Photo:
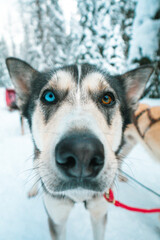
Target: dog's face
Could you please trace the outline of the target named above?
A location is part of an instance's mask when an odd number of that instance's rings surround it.
[[[91,196],[97,193],[102,193],[112,185],[118,168],[118,161],[117,156],[123,145],[123,133],[127,124],[130,123],[131,113],[134,108],[144,89],[145,85],[153,70],[152,67],[143,67],[120,76],[110,76],[91,65],[86,64],[78,66],[74,65],[53,70],[46,73],[39,73],[26,63],[18,59],[8,58],[7,64],[11,77],[15,86],[18,97],[18,103],[21,110],[28,120],[32,134],[34,143],[38,156],[35,161],[44,189],[52,195],[59,194],[67,195],[71,197],[75,194],[80,195],[86,194]]]

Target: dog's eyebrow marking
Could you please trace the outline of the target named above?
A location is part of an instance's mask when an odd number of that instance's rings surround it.
[[[54,73],[51,79],[48,83],[48,85],[52,87],[53,88],[58,88],[62,90],[66,90],[70,88],[72,83],[73,76],[72,75],[69,71],[62,70],[58,70],[58,71]]]
[[[97,72],[94,72],[90,73],[85,77],[84,82],[84,86],[88,88],[91,91],[102,91],[106,89],[106,88],[110,88],[110,86],[108,82],[106,81],[105,76],[104,77],[101,73]]]

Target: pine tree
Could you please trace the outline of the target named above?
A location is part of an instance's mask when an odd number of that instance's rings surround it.
[[[65,50],[66,33],[65,30],[64,19],[62,11],[59,5],[57,0],[47,0],[46,3],[46,14],[44,24],[44,31],[43,46],[47,63],[49,64],[60,65],[64,63],[66,59],[64,54]]]
[[[80,35],[81,37],[80,31],[81,33],[81,28],[77,20],[76,21],[76,16],[72,15],[72,16],[70,20],[70,31],[66,37],[65,45],[65,49],[64,51],[66,58],[65,64],[78,64],[78,57],[77,50],[79,49],[80,43]]]
[[[29,0],[27,1],[23,0],[19,0],[20,4],[20,10],[23,28],[24,36],[24,40],[21,46],[22,55],[25,60],[32,63],[33,66],[37,68],[42,69],[44,65],[45,60],[45,56],[43,54],[43,14],[44,16],[43,1],[41,0]]]
[[[0,41],[0,67],[1,65],[0,70],[0,87],[9,87],[11,85],[10,80],[6,67],[5,60],[8,55],[8,50],[5,40],[2,38]]]
[[[139,0],[137,4],[136,10],[136,14],[133,27],[133,38],[131,41],[131,46],[129,52],[129,64],[135,66],[147,64],[154,64],[155,68],[155,73],[148,84],[148,85],[145,91],[144,96],[159,98],[160,98],[160,64],[159,60],[160,50],[159,39],[160,13],[159,0],[147,0],[147,4],[144,0]]]
[[[84,1],[78,0],[78,7],[81,18],[80,23],[82,30],[80,45],[79,49],[77,53],[79,62],[85,61],[89,61],[93,63],[97,64],[106,68],[112,72],[119,71],[124,71],[126,64],[125,65],[126,55],[126,45],[124,37],[124,30],[122,33],[122,28],[124,28],[124,21],[122,17],[124,9],[122,7],[121,1],[113,0],[109,1],[101,0],[90,0]]]
[[[118,25],[119,27],[119,33],[124,43],[123,44],[123,51],[126,59],[128,57],[129,45],[130,39],[131,41],[133,24],[135,13],[135,8],[137,1],[138,0],[129,0],[131,1],[125,0],[118,1],[116,0],[111,0],[110,2],[109,13],[111,20],[111,24],[113,28]]]
[[[34,53],[32,57],[32,51],[31,53],[32,44],[30,43],[33,43],[32,38],[33,38],[33,34],[31,30],[30,19],[30,14],[28,10],[28,6],[25,1],[26,0],[19,0],[19,8],[20,16],[22,24],[23,38],[23,42],[22,42],[20,47],[21,57],[22,58],[26,61],[28,62],[32,62],[34,58]]]
[[[80,21],[81,31],[81,35],[79,45],[80,45],[77,54],[77,58],[79,62],[88,61],[92,63],[98,64],[100,65],[105,63],[104,58],[106,58],[104,51],[105,51],[108,37],[108,24],[106,20],[107,10],[107,5],[106,1],[102,1],[88,0],[84,1],[78,0],[78,9],[81,17]]]
[[[24,47],[25,58],[31,62],[32,62],[35,67],[39,69],[44,69],[51,65],[58,65],[63,63],[65,59],[64,52],[65,30],[63,15],[57,0],[45,0],[47,1],[39,0],[29,0],[26,2],[25,0],[21,0],[21,9],[25,9],[26,14],[23,18],[23,25],[25,40],[24,38],[24,43],[22,46],[22,50]]]

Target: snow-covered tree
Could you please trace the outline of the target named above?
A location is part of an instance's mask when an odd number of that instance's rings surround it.
[[[81,28],[77,19],[75,15],[72,15],[70,21],[70,30],[66,37],[65,46],[65,48],[64,52],[66,59],[65,64],[69,64],[78,63],[78,59],[79,55],[77,52],[80,46]]]
[[[33,39],[33,34],[31,30],[30,19],[30,14],[28,10],[28,6],[24,0],[19,0],[19,9],[22,26],[23,36],[23,42],[21,43],[20,50],[20,58],[22,58],[26,61],[30,62],[34,59],[34,55],[33,52],[31,51],[32,47]],[[33,56],[31,55],[33,54]]]
[[[79,47],[77,53],[77,58],[78,62],[87,62],[87,61],[94,64],[103,65],[107,66],[107,57],[105,51],[107,47],[108,33],[109,33],[108,28],[109,30],[109,20],[107,12],[108,10],[108,5],[107,1],[103,0],[99,1],[92,0],[88,0],[84,1],[78,0],[78,9],[80,16],[81,35],[80,38]]]
[[[57,0],[45,0],[47,1],[39,0],[27,0],[29,1],[20,0],[22,4],[21,8],[24,8],[26,13],[24,20],[23,28],[25,33],[26,38],[24,42],[26,44],[22,48],[27,46],[27,54],[29,59],[34,65],[40,69],[44,69],[51,65],[56,65],[63,64],[65,59],[64,52],[65,43],[64,45],[66,35],[65,34],[65,29],[63,15],[60,7]]]
[[[125,0],[111,0],[110,2],[109,13],[111,20],[111,24],[113,27],[114,30],[114,26],[119,26],[119,32],[124,43],[123,44],[123,51],[126,58],[128,57],[129,42],[132,36],[132,32],[133,24],[135,13],[135,8],[137,0],[129,0],[131,1]],[[112,36],[115,37],[115,35]]]
[[[5,41],[2,37],[0,40],[0,87],[4,86],[6,87],[10,86],[10,80],[7,69],[6,68],[5,60],[8,55],[8,49]]]
[[[118,1],[120,0],[113,0],[109,1],[101,0],[88,0],[84,1],[78,0],[78,7],[79,13],[81,17],[80,21],[81,29],[82,27],[81,34],[80,46],[77,52],[79,62],[80,61],[89,61],[99,65],[103,66],[112,72],[118,71],[119,72],[125,70],[126,66],[125,62],[127,57],[128,49],[128,43],[130,38],[131,32],[131,28],[133,21],[135,0],[128,1],[126,0]]]
[[[20,4],[20,12],[22,21],[24,36],[24,40],[21,46],[22,57],[27,61],[31,62],[34,66],[35,67],[41,69],[44,65],[45,57],[43,53],[43,34],[44,36],[43,29],[43,18],[44,14],[43,1],[41,0],[29,0],[27,1],[23,0],[19,0]]]
[[[44,36],[44,50],[49,63],[56,65],[60,65],[65,63],[66,58],[64,51],[65,53],[65,48],[66,36],[64,20],[63,13],[59,5],[57,0],[47,0],[46,3],[46,18]]]
[[[160,97],[160,58],[159,60],[160,52],[160,47],[159,43],[160,39],[160,7],[159,0],[139,0],[137,6],[136,10],[136,14],[133,27],[133,37],[130,44],[129,57],[129,64],[133,65],[134,66],[152,63],[154,63],[155,67],[155,75],[151,79],[146,89],[145,95],[147,95],[151,97]]]

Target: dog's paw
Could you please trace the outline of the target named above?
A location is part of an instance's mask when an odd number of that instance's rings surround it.
[[[128,180],[125,176],[121,175],[118,176],[120,182],[127,182]]]
[[[28,193],[28,198],[30,198],[34,197],[38,194],[38,190],[37,186],[33,186]]]

